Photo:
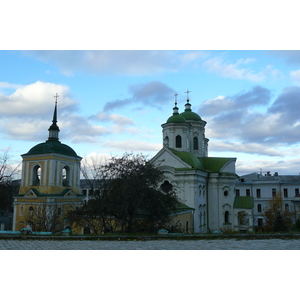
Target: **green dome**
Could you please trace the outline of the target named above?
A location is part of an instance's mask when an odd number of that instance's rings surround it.
[[[196,113],[195,113],[190,110],[188,111],[189,110],[184,110],[186,111],[180,114],[185,120],[193,120],[197,121],[202,120],[200,116]]]
[[[78,157],[75,151],[70,147],[58,141],[53,141],[49,140],[47,141],[39,144],[30,149],[25,155],[30,155],[45,154],[54,153],[68,156],[77,157]]]
[[[172,116],[168,118],[167,123],[185,123],[186,121],[181,115],[177,113],[178,114],[173,114]]]

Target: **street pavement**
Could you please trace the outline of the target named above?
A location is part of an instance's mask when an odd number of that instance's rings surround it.
[[[0,249],[3,250],[300,250],[300,239],[277,239],[260,239],[256,240],[240,239],[227,239],[205,240],[154,240],[136,241],[132,240],[128,241],[114,241],[92,240],[36,240],[0,239]]]

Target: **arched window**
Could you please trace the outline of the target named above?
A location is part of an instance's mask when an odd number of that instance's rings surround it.
[[[238,213],[238,217],[239,225],[249,225],[249,215],[244,211],[239,211]]]
[[[181,148],[182,146],[182,139],[180,135],[177,135],[176,138],[176,148]]]
[[[62,171],[62,185],[65,186],[69,186],[70,184],[70,168],[67,166],[65,166]]]
[[[261,204],[258,204],[257,207],[257,211],[259,212],[263,211],[262,210]]]
[[[196,137],[194,137],[193,140],[193,150],[199,150],[198,138]]]
[[[38,165],[36,165],[33,169],[32,184],[32,185],[37,186],[41,185],[40,184],[41,171],[41,167]]]
[[[227,211],[225,211],[224,218],[224,223],[229,223],[229,212]]]
[[[163,143],[164,141],[164,145],[165,147],[169,147],[169,137],[167,136],[165,137]]]
[[[289,204],[286,203],[285,206],[285,211],[288,212],[289,210]]]

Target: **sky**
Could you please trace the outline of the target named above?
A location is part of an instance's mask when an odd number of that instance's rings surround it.
[[[128,152],[141,153],[151,158],[162,148],[162,125],[172,113],[175,99],[174,94],[177,93],[179,112],[183,112],[188,90],[192,110],[200,115],[206,122],[206,136],[209,140],[208,155],[218,157],[237,157],[236,170],[239,175],[255,172],[278,172],[284,174],[300,174],[300,113],[300,51],[246,50],[82,50],[1,50],[0,55],[0,150],[8,149],[11,160],[15,163],[22,160],[20,155],[27,153],[32,147],[48,139],[48,129],[52,120],[56,92],[58,96],[58,125],[60,129],[60,141],[72,147],[80,157],[89,159],[95,157],[101,160]]]

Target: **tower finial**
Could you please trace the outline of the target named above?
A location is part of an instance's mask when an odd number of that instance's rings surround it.
[[[175,106],[177,106],[177,98],[178,94],[176,93],[174,94],[175,98]]]
[[[184,93],[187,93],[187,102],[189,102],[189,93],[192,92],[187,89],[188,90]]]
[[[55,106],[53,116],[52,124],[49,128],[48,130],[49,132],[49,136],[48,141],[58,141],[59,127],[57,125],[57,99],[59,96],[56,92],[56,95],[54,97],[56,98],[55,102]]]

